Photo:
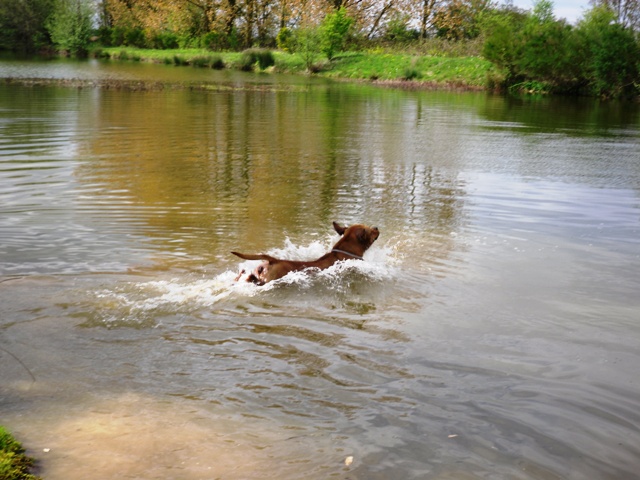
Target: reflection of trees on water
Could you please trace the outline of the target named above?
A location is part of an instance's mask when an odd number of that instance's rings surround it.
[[[332,219],[346,222],[361,221],[395,229],[452,231],[460,223],[462,190],[456,176],[455,153],[461,142],[455,122],[442,122],[443,111],[429,119],[428,113],[435,111],[402,92],[361,91],[340,87],[299,92],[239,91],[209,93],[181,91],[159,92],[100,92],[82,120],[95,132],[82,153],[92,160],[82,163],[77,176],[87,184],[100,185],[85,202],[109,201],[125,210],[135,225],[142,221],[145,233],[155,238],[174,240],[192,253],[205,253],[240,244],[245,248],[260,250],[281,244],[285,233],[295,241],[308,241],[308,234],[330,233]]]

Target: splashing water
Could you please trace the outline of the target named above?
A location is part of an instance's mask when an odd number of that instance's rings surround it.
[[[209,278],[176,277],[165,280],[126,283],[110,289],[98,291],[96,295],[101,304],[100,323],[107,324],[126,322],[142,323],[164,314],[186,313],[203,308],[208,308],[228,302],[236,302],[266,295],[270,292],[285,290],[296,294],[313,291],[313,295],[337,295],[357,284],[374,284],[394,278],[397,274],[392,248],[382,246],[373,248],[365,254],[365,260],[347,260],[338,262],[325,270],[310,269],[303,271],[291,272],[282,278],[262,286],[243,281],[236,282],[237,271],[228,270]],[[278,257],[299,260],[319,257],[327,252],[327,242],[316,241],[306,246],[296,245],[286,238],[284,247],[270,250],[268,254]],[[240,263],[238,268],[250,271],[258,265],[261,261],[245,261]]]

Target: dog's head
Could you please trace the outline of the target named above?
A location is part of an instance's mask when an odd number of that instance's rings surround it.
[[[372,245],[379,236],[380,233],[378,227],[371,227],[361,224],[355,224],[348,227],[342,226],[336,222],[333,223],[334,228],[338,234],[342,235],[342,238],[336,243],[335,248],[342,248],[354,254],[361,255]]]

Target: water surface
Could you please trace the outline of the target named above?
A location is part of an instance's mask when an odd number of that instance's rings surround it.
[[[637,105],[544,99],[527,101],[475,94],[392,91],[352,85],[265,76],[233,78],[233,89],[128,91],[0,85],[0,418],[40,460],[41,474],[46,479],[132,478],[591,479],[633,479],[640,465],[640,299],[640,113]],[[377,224],[382,235],[362,261],[347,261],[317,275],[295,274],[265,287],[232,283],[236,270],[256,263],[238,261],[229,251],[265,252],[297,259],[322,255],[336,239],[331,221]],[[229,73],[138,64],[0,63],[2,76],[81,78],[119,77],[228,82]],[[243,88],[243,81],[263,83],[261,88]]]

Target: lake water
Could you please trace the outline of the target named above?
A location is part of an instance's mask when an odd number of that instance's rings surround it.
[[[400,91],[317,80],[128,63],[24,62],[0,61],[0,77],[151,80],[180,83],[180,87],[139,91],[91,87],[0,85],[0,419],[39,460],[39,474],[48,480],[141,478],[212,479],[633,479],[640,465],[640,105],[572,99],[517,99],[473,93]],[[232,282],[239,268],[255,265],[230,255],[231,250],[301,259],[321,256],[336,240],[331,221],[377,225],[382,235],[362,261],[350,260],[317,275],[296,274],[264,287]],[[208,88],[188,88],[196,81]]]

